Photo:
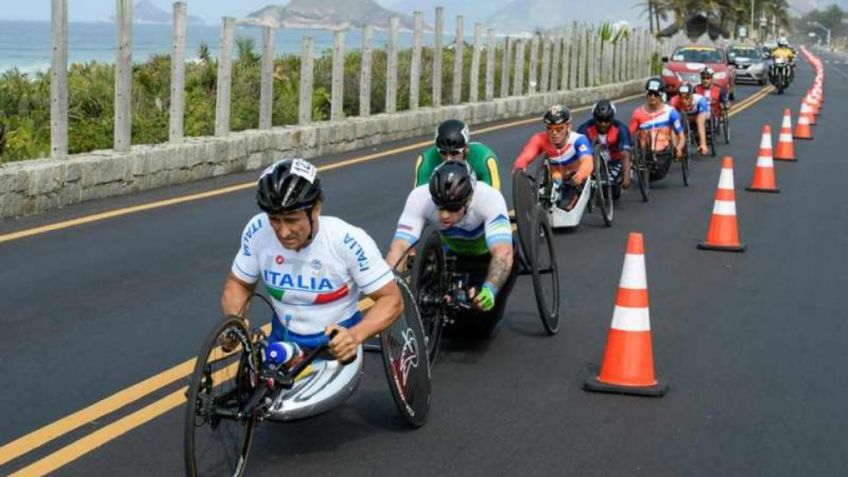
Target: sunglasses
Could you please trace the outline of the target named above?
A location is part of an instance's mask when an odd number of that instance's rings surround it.
[[[648,97],[652,96],[659,97],[662,95],[658,92],[654,91],[648,91],[647,94]]]
[[[462,155],[464,151],[464,149],[449,150],[441,150],[441,149],[438,151],[440,155],[444,156],[453,157]]]
[[[568,123],[562,123],[564,124],[554,125],[548,125],[546,126],[548,131],[550,132],[559,133],[564,132],[567,128]]]
[[[455,213],[460,211],[467,205],[465,204],[452,204],[448,205],[437,205],[438,210],[441,211],[447,211],[453,213]]]

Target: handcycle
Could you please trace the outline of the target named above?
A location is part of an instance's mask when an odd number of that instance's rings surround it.
[[[197,359],[186,394],[187,404],[184,425],[184,464],[187,477],[201,477],[223,475],[237,477],[243,475],[251,447],[253,433],[258,424],[267,420],[289,421],[311,417],[331,410],[349,397],[356,389],[363,373],[363,351],[361,345],[353,362],[343,364],[329,356],[326,343],[307,351],[303,359],[290,367],[276,365],[266,354],[270,344],[262,329],[248,329],[241,318],[231,316],[216,325],[206,338]],[[425,347],[425,338],[417,306],[407,282],[395,276],[403,298],[404,311],[389,328],[380,334],[382,361],[392,397],[400,414],[411,427],[420,427],[426,422],[431,395],[430,364]],[[249,302],[265,302],[273,315],[273,308],[266,297],[253,293]]]
[[[438,230],[429,230],[417,244],[410,279],[427,338],[427,347],[431,362],[435,362],[443,335],[475,339],[482,339],[488,337],[501,318],[513,284],[520,275],[531,275],[537,308],[543,327],[549,335],[557,334],[559,327],[559,285],[558,268],[555,251],[552,241],[552,232],[545,213],[537,206],[526,208],[527,200],[522,199],[522,204],[516,203],[514,221],[518,230],[518,246],[515,251],[511,276],[498,295],[494,310],[483,312],[474,309],[470,299],[470,288],[480,286],[484,280],[488,266],[489,254],[478,257],[460,257],[447,250]],[[518,195],[530,195],[529,183],[523,181],[518,185],[514,182],[512,187],[522,190]]]
[[[673,162],[674,150],[671,141],[659,152],[646,145],[656,144],[656,137],[649,131],[640,131],[637,135],[634,145],[632,155],[633,170],[644,202],[648,201],[650,190],[650,183],[665,178]],[[689,160],[690,154],[685,147],[686,152],[680,160],[684,184],[688,186]],[[645,137],[646,132],[649,137]]]
[[[612,159],[611,153],[608,145],[603,144],[596,140],[593,145],[593,171],[591,175],[591,195],[587,205],[588,211],[592,213],[596,205],[600,213],[606,226],[611,228],[612,224],[614,211],[614,200],[620,196],[621,190],[620,183],[613,178],[609,164]]]
[[[731,135],[730,130],[730,123],[729,108],[727,102],[721,102],[715,108],[711,106],[711,111],[708,130],[708,140],[711,144],[712,157],[715,157],[714,137],[721,136],[723,137],[725,144],[729,144]]]
[[[567,191],[579,195],[571,210],[566,210],[559,205],[566,191],[564,185],[574,176],[574,172],[566,173],[558,184],[554,182],[549,162],[545,159],[538,168],[534,176],[524,175],[523,180],[529,180],[533,183],[530,195],[534,201],[548,217],[551,227],[555,229],[577,227],[581,223],[583,215],[586,210],[592,213],[596,204],[606,226],[611,226],[613,214],[612,195],[614,185],[612,181],[608,163],[609,157],[609,150],[593,151],[593,172],[583,183],[580,189]]]

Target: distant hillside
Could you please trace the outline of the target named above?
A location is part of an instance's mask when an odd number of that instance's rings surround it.
[[[159,8],[147,0],[139,0],[133,6],[133,22],[143,24],[170,24],[172,20],[172,13],[167,12]],[[188,24],[197,24],[201,25],[206,23],[200,18],[189,14],[186,19]],[[109,17],[109,21],[114,21],[114,15]]]
[[[406,14],[411,14],[417,10],[423,12],[425,21],[431,24],[435,24],[435,10],[437,6],[445,6],[446,28],[453,29],[456,15],[460,14],[464,16],[464,20],[467,30],[475,22],[481,22],[485,23],[488,17],[513,0],[467,0],[452,2],[448,2],[444,0],[400,0],[390,5],[390,9]]]
[[[591,0],[591,8],[587,8],[587,4],[579,0],[515,0],[500,9],[487,19],[487,23],[499,29],[507,31],[530,31],[555,27],[576,21],[596,24],[605,21],[625,21],[635,25],[640,25],[647,22],[641,11],[645,8],[640,6],[640,2],[632,0]]]
[[[395,12],[382,7],[372,0],[346,0],[342,3],[338,0],[291,0],[286,6],[270,5],[250,14],[239,23],[247,24],[280,26],[290,28],[310,28],[329,29],[359,27],[370,25],[380,28],[388,28],[389,19]],[[413,25],[411,15],[400,14],[400,28],[411,29]]]

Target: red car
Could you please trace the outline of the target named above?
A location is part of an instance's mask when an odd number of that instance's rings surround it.
[[[729,99],[733,100],[735,95],[735,78],[736,74],[735,67],[729,64],[724,50],[718,47],[706,45],[689,45],[676,48],[671,57],[663,57],[662,60],[665,64],[662,71],[662,78],[669,94],[675,94],[681,82],[687,81],[694,85],[700,83],[700,70],[707,66],[714,70],[713,82],[726,90],[728,94]]]

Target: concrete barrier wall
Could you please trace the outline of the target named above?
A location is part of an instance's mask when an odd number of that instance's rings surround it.
[[[453,117],[467,120],[473,129],[476,124],[541,113],[552,104],[561,103],[574,107],[590,104],[603,97],[615,98],[641,92],[645,79],[597,87],[505,98],[489,101],[374,115],[305,125],[239,132],[220,137],[186,138],[180,143],[132,146],[128,152],[98,151],[70,156],[65,159],[45,159],[16,162],[0,166],[0,217],[5,218],[36,213],[86,201],[161,187],[232,173],[259,169],[281,158],[292,157],[315,158],[323,155],[342,152],[430,133],[442,121]]]

